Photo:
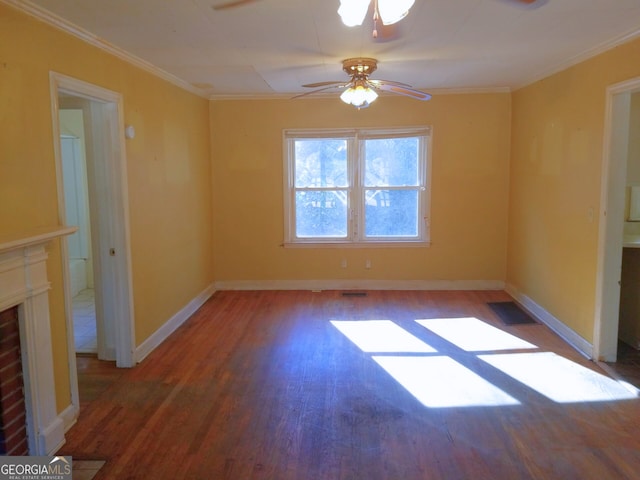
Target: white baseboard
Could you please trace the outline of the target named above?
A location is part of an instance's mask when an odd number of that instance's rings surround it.
[[[216,292],[216,287],[212,284],[192,300],[136,348],[134,352],[134,362],[139,363],[164,341]]]
[[[504,282],[499,280],[373,280],[363,279],[347,280],[337,279],[335,280],[279,280],[257,281],[220,281],[215,283],[215,290],[356,290],[480,290],[503,290],[505,286]]]
[[[593,359],[593,345],[586,340],[560,320],[558,319],[529,297],[521,292],[513,285],[507,284],[504,289],[532,315],[541,322],[546,325],[570,345],[580,353],[589,359]]]
[[[63,419],[59,416],[54,419],[54,421],[36,433],[36,442],[38,451],[34,455],[52,455],[60,449],[65,442],[64,432],[65,434]],[[30,452],[32,456],[34,453]]]
[[[79,414],[79,407],[75,405],[71,404],[59,414],[59,418],[62,420],[64,427],[64,431],[67,432],[77,421]]]

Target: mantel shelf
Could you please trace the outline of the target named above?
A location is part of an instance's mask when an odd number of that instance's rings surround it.
[[[34,229],[23,233],[0,237],[0,254],[14,250],[48,242],[53,239],[67,235],[71,235],[77,231],[77,227],[73,226],[56,226]]]

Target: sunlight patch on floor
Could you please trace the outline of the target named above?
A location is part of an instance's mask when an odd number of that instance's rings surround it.
[[[390,320],[373,320],[351,321],[332,320],[331,323],[364,352],[373,352],[382,353],[386,352],[399,353],[431,353],[436,352],[436,350],[401,327]]]
[[[425,406],[433,408],[495,406],[518,405],[520,402],[483,378],[449,357],[437,356],[425,357],[403,356],[372,356],[374,360],[420,402]]]
[[[539,352],[537,353],[521,353],[486,355],[478,355],[479,358],[553,401],[560,403],[607,401],[637,398],[637,396],[615,380],[591,370],[552,352]]]
[[[474,317],[463,317],[461,318],[422,319],[416,320],[416,322],[449,342],[466,351],[472,352],[479,351],[514,350],[519,349],[537,349],[537,346],[490,325]]]
[[[422,404],[432,408],[492,406],[516,405],[520,402],[484,378],[455,360],[455,355],[445,356],[419,338],[390,320],[370,320],[348,321],[332,320],[331,324],[364,352],[379,354],[370,357],[375,361]],[[415,321],[438,336],[467,352],[502,352],[473,355],[522,384],[555,402],[564,403],[610,401],[638,398],[636,394],[617,381],[585,367],[552,352],[503,352],[508,350],[538,349],[535,345],[473,317],[421,319]]]

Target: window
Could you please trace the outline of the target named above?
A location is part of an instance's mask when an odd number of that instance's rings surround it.
[[[429,155],[430,130],[426,127],[376,130],[285,131],[285,244],[428,243]]]

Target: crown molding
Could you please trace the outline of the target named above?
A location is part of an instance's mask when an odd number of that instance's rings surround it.
[[[498,86],[496,87],[472,87],[450,88],[439,88],[429,89],[428,92],[433,95],[449,95],[472,94],[486,94],[505,93],[509,93],[513,90],[507,86]]]
[[[210,94],[207,99],[214,101],[227,101],[250,100],[276,100],[289,99],[298,94],[294,93],[289,94],[275,93],[265,93],[261,94]],[[314,98],[328,98],[332,95],[328,94],[326,95],[318,95]]]
[[[206,98],[206,93],[187,82],[164,70],[116,46],[94,34],[43,8],[27,0],[0,0],[0,3],[7,5],[49,25],[73,36],[118,58],[193,94]]]
[[[640,29],[634,29],[598,45],[555,65],[555,66],[543,71],[524,83],[514,86],[511,91],[515,91],[533,84],[537,82],[576,65],[606,52],[616,47],[634,40],[640,37]]]

